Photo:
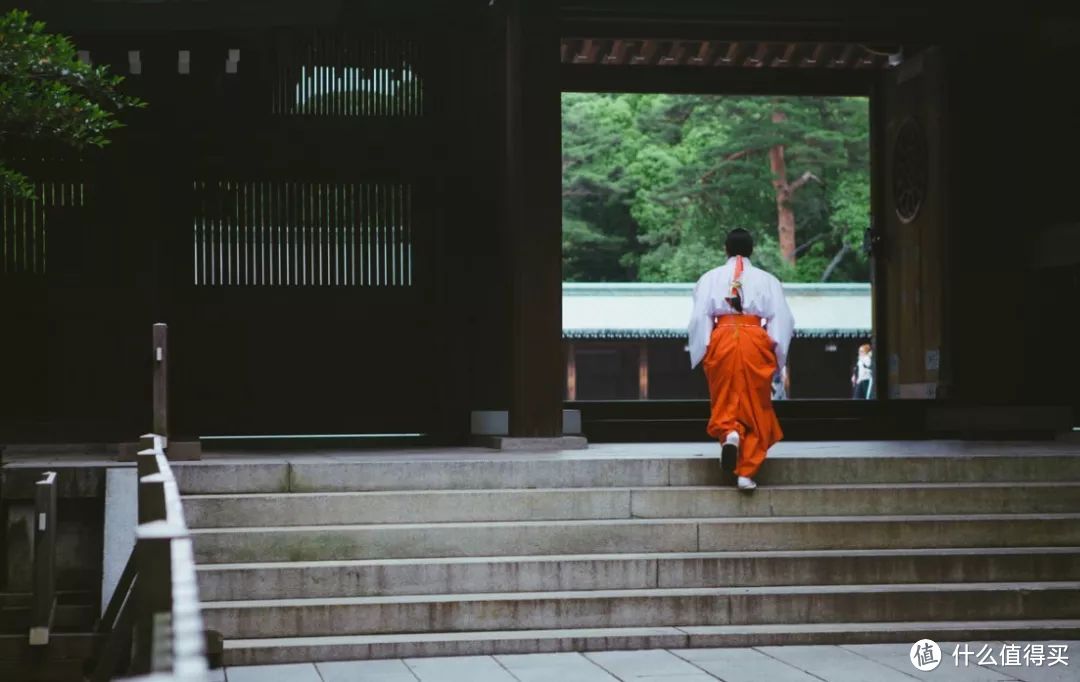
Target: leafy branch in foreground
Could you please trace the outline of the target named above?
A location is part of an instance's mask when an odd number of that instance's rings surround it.
[[[13,10],[0,16],[0,153],[10,149],[13,142],[20,141],[57,143],[76,149],[105,146],[109,142],[107,134],[123,125],[114,115],[121,110],[146,106],[142,100],[119,92],[123,77],[109,73],[106,66],[94,67],[79,60],[75,47],[67,37],[46,33],[44,22],[32,21],[27,11]],[[0,192],[10,192],[25,198],[33,198],[32,183],[25,175],[7,165],[0,156]]]

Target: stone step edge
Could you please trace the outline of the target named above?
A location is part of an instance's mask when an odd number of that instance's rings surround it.
[[[328,488],[335,490],[383,490],[393,484],[389,481],[373,484],[314,484],[305,478],[312,473],[301,473],[303,469],[333,467],[345,470],[369,467],[377,469],[420,467],[441,472],[473,466],[480,468],[498,466],[497,478],[504,475],[518,476],[531,468],[542,466],[548,475],[567,468],[605,466],[613,462],[635,466],[659,464],[658,485],[671,483],[672,463],[715,462],[719,456],[684,455],[676,456],[584,457],[579,459],[523,458],[504,459],[465,457],[450,459],[412,459],[400,455],[393,458],[371,459],[364,461],[306,461],[302,458],[287,460],[224,461],[206,460],[199,462],[177,463],[176,469],[181,492],[194,494],[208,490],[220,491],[224,488],[239,489],[254,493],[292,490],[313,492]],[[1064,452],[1046,452],[1019,454],[997,452],[980,455],[972,453],[941,455],[873,455],[836,457],[771,455],[770,460],[785,468],[793,463],[798,466],[826,466],[839,461],[843,467],[855,462],[857,468],[873,462],[884,462],[891,468],[899,461],[905,468],[911,465],[922,466],[940,461],[950,467],[985,461],[1032,464],[1039,466],[1080,461],[1080,453]],[[232,473],[227,481],[202,481],[215,467]],[[1062,480],[1061,471],[1044,473],[1033,471],[1032,480],[1049,481]],[[260,470],[255,479],[238,472],[243,469]],[[881,482],[901,477],[895,470]],[[425,483],[421,488],[442,487]],[[452,475],[460,477],[460,471]]]
[[[503,563],[508,564],[541,563],[586,563],[600,561],[624,562],[633,561],[671,561],[773,559],[824,559],[841,557],[853,559],[896,558],[977,557],[1006,557],[1013,556],[1036,557],[1050,555],[1080,555],[1080,546],[1047,546],[1049,547],[923,548],[874,549],[833,549],[689,552],[651,553],[617,553],[589,554],[440,557],[391,559],[371,559],[263,562],[204,564],[196,566],[196,573],[209,573],[250,570],[277,570],[315,568],[357,568],[425,565],[429,566]]]
[[[284,499],[293,500],[353,497],[363,499],[402,496],[463,496],[561,493],[570,494],[644,492],[706,492],[710,491],[739,492],[729,486],[707,485],[664,485],[660,486],[613,486],[514,488],[464,488],[413,490],[409,489],[345,491],[254,493],[203,493],[182,495],[183,501]],[[914,489],[946,490],[959,489],[967,490],[1021,488],[1080,488],[1080,481],[1062,481],[937,482],[873,483],[829,484],[790,484],[762,485],[761,490],[778,491],[799,491],[822,490],[829,491]]]
[[[228,458],[213,454],[200,460],[176,462],[175,468],[205,469],[239,467],[296,466],[343,467],[401,465],[422,467],[474,465],[496,465],[502,467],[521,464],[533,466],[541,462],[555,465],[606,462],[639,464],[643,463],[697,461],[714,461],[719,459],[719,447],[716,441],[703,441],[689,445],[702,448],[701,452],[664,453],[665,445],[687,445],[683,443],[654,443],[647,453],[614,453],[591,449],[573,451],[571,457],[549,452],[522,452],[511,455],[492,451],[481,453],[445,453],[435,447],[431,453],[403,451],[380,455],[370,454],[351,458],[340,453],[329,455],[299,451],[295,454],[235,455]],[[929,453],[925,452],[868,454],[852,451],[834,454],[806,454],[790,452],[774,452],[769,454],[769,461],[858,461],[919,462],[931,460],[966,462],[973,460],[1025,460],[1072,459],[1080,456],[1076,449],[1049,442],[1050,447],[1030,452],[980,451],[977,443],[968,441],[977,449],[967,452]],[[1035,441],[1019,441],[1020,445],[1030,445]],[[1003,441],[993,441],[999,447]]]
[[[313,636],[278,638],[224,639],[224,648],[229,649],[348,643],[362,644],[392,642],[448,641],[469,641],[485,639],[513,639],[579,638],[668,634],[687,636],[702,635],[837,632],[915,632],[930,631],[943,632],[974,629],[994,631],[1037,627],[1047,629],[1074,630],[1080,631],[1080,620],[1011,620],[999,621],[858,622],[852,623],[738,625],[716,626],[684,626],[572,629],[481,631],[402,634]]]
[[[436,528],[440,529],[490,527],[535,526],[636,525],[686,524],[795,523],[843,523],[864,522],[871,523],[894,522],[1009,521],[1080,520],[1080,513],[1022,513],[998,514],[956,514],[946,515],[924,514],[890,515],[812,516],[654,518],[586,519],[523,521],[430,522],[358,524],[331,524],[296,526],[252,526],[190,529],[193,536],[208,534],[247,534],[280,532],[297,533],[332,530],[337,531],[376,529],[407,529]]]
[[[1025,581],[1021,582],[869,584],[845,585],[808,585],[696,588],[658,588],[603,590],[413,595],[346,597],[324,597],[222,601],[209,601],[201,603],[204,611],[230,609],[263,608],[293,608],[388,605],[431,603],[454,603],[508,601],[581,601],[598,599],[645,598],[671,598],[709,596],[745,597],[767,595],[807,595],[846,594],[998,592],[1077,591],[1080,600],[1080,581]]]
[[[914,642],[925,637],[946,641],[1038,641],[1080,639],[1080,620],[1027,620],[1023,621],[964,621],[851,623],[588,629],[499,631],[335,636],[224,640],[225,665],[464,655],[474,655],[666,648],[737,647],[794,644],[842,644]]]

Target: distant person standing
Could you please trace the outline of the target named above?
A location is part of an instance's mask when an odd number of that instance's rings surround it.
[[[851,379],[853,390],[853,399],[860,400],[870,399],[873,385],[872,358],[872,350],[869,344],[864,344],[859,347],[857,361]]]
[[[768,448],[784,437],[771,402],[773,379],[782,376],[795,322],[785,298],[782,285],[776,277],[752,265],[749,258],[753,250],[753,239],[747,231],[735,228],[726,238],[727,263],[704,274],[696,284],[693,295],[693,311],[689,326],[690,366],[703,364],[710,392],[711,412],[707,432],[721,442],[721,467],[738,475],[737,483],[739,490],[752,490],[757,487],[753,479],[765,459]]]
[[[790,381],[787,368],[785,365],[778,373],[774,375],[772,382],[772,401],[788,399],[790,392]]]

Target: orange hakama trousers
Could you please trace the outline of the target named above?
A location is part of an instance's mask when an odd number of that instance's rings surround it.
[[[730,431],[736,431],[740,438],[739,457],[735,471],[738,476],[753,477],[764,462],[768,449],[784,436],[772,406],[771,380],[777,369],[773,343],[756,315],[725,315],[717,318],[703,363],[710,393],[711,413],[707,430],[710,436],[722,441]]]

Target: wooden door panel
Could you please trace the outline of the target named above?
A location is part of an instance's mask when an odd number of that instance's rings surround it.
[[[933,49],[920,53],[896,69],[885,74],[886,82],[882,90],[885,144],[882,214],[879,219],[884,226],[886,327],[889,397],[924,399],[939,397],[943,341],[943,277],[946,216],[944,129],[944,93],[941,54]]]

